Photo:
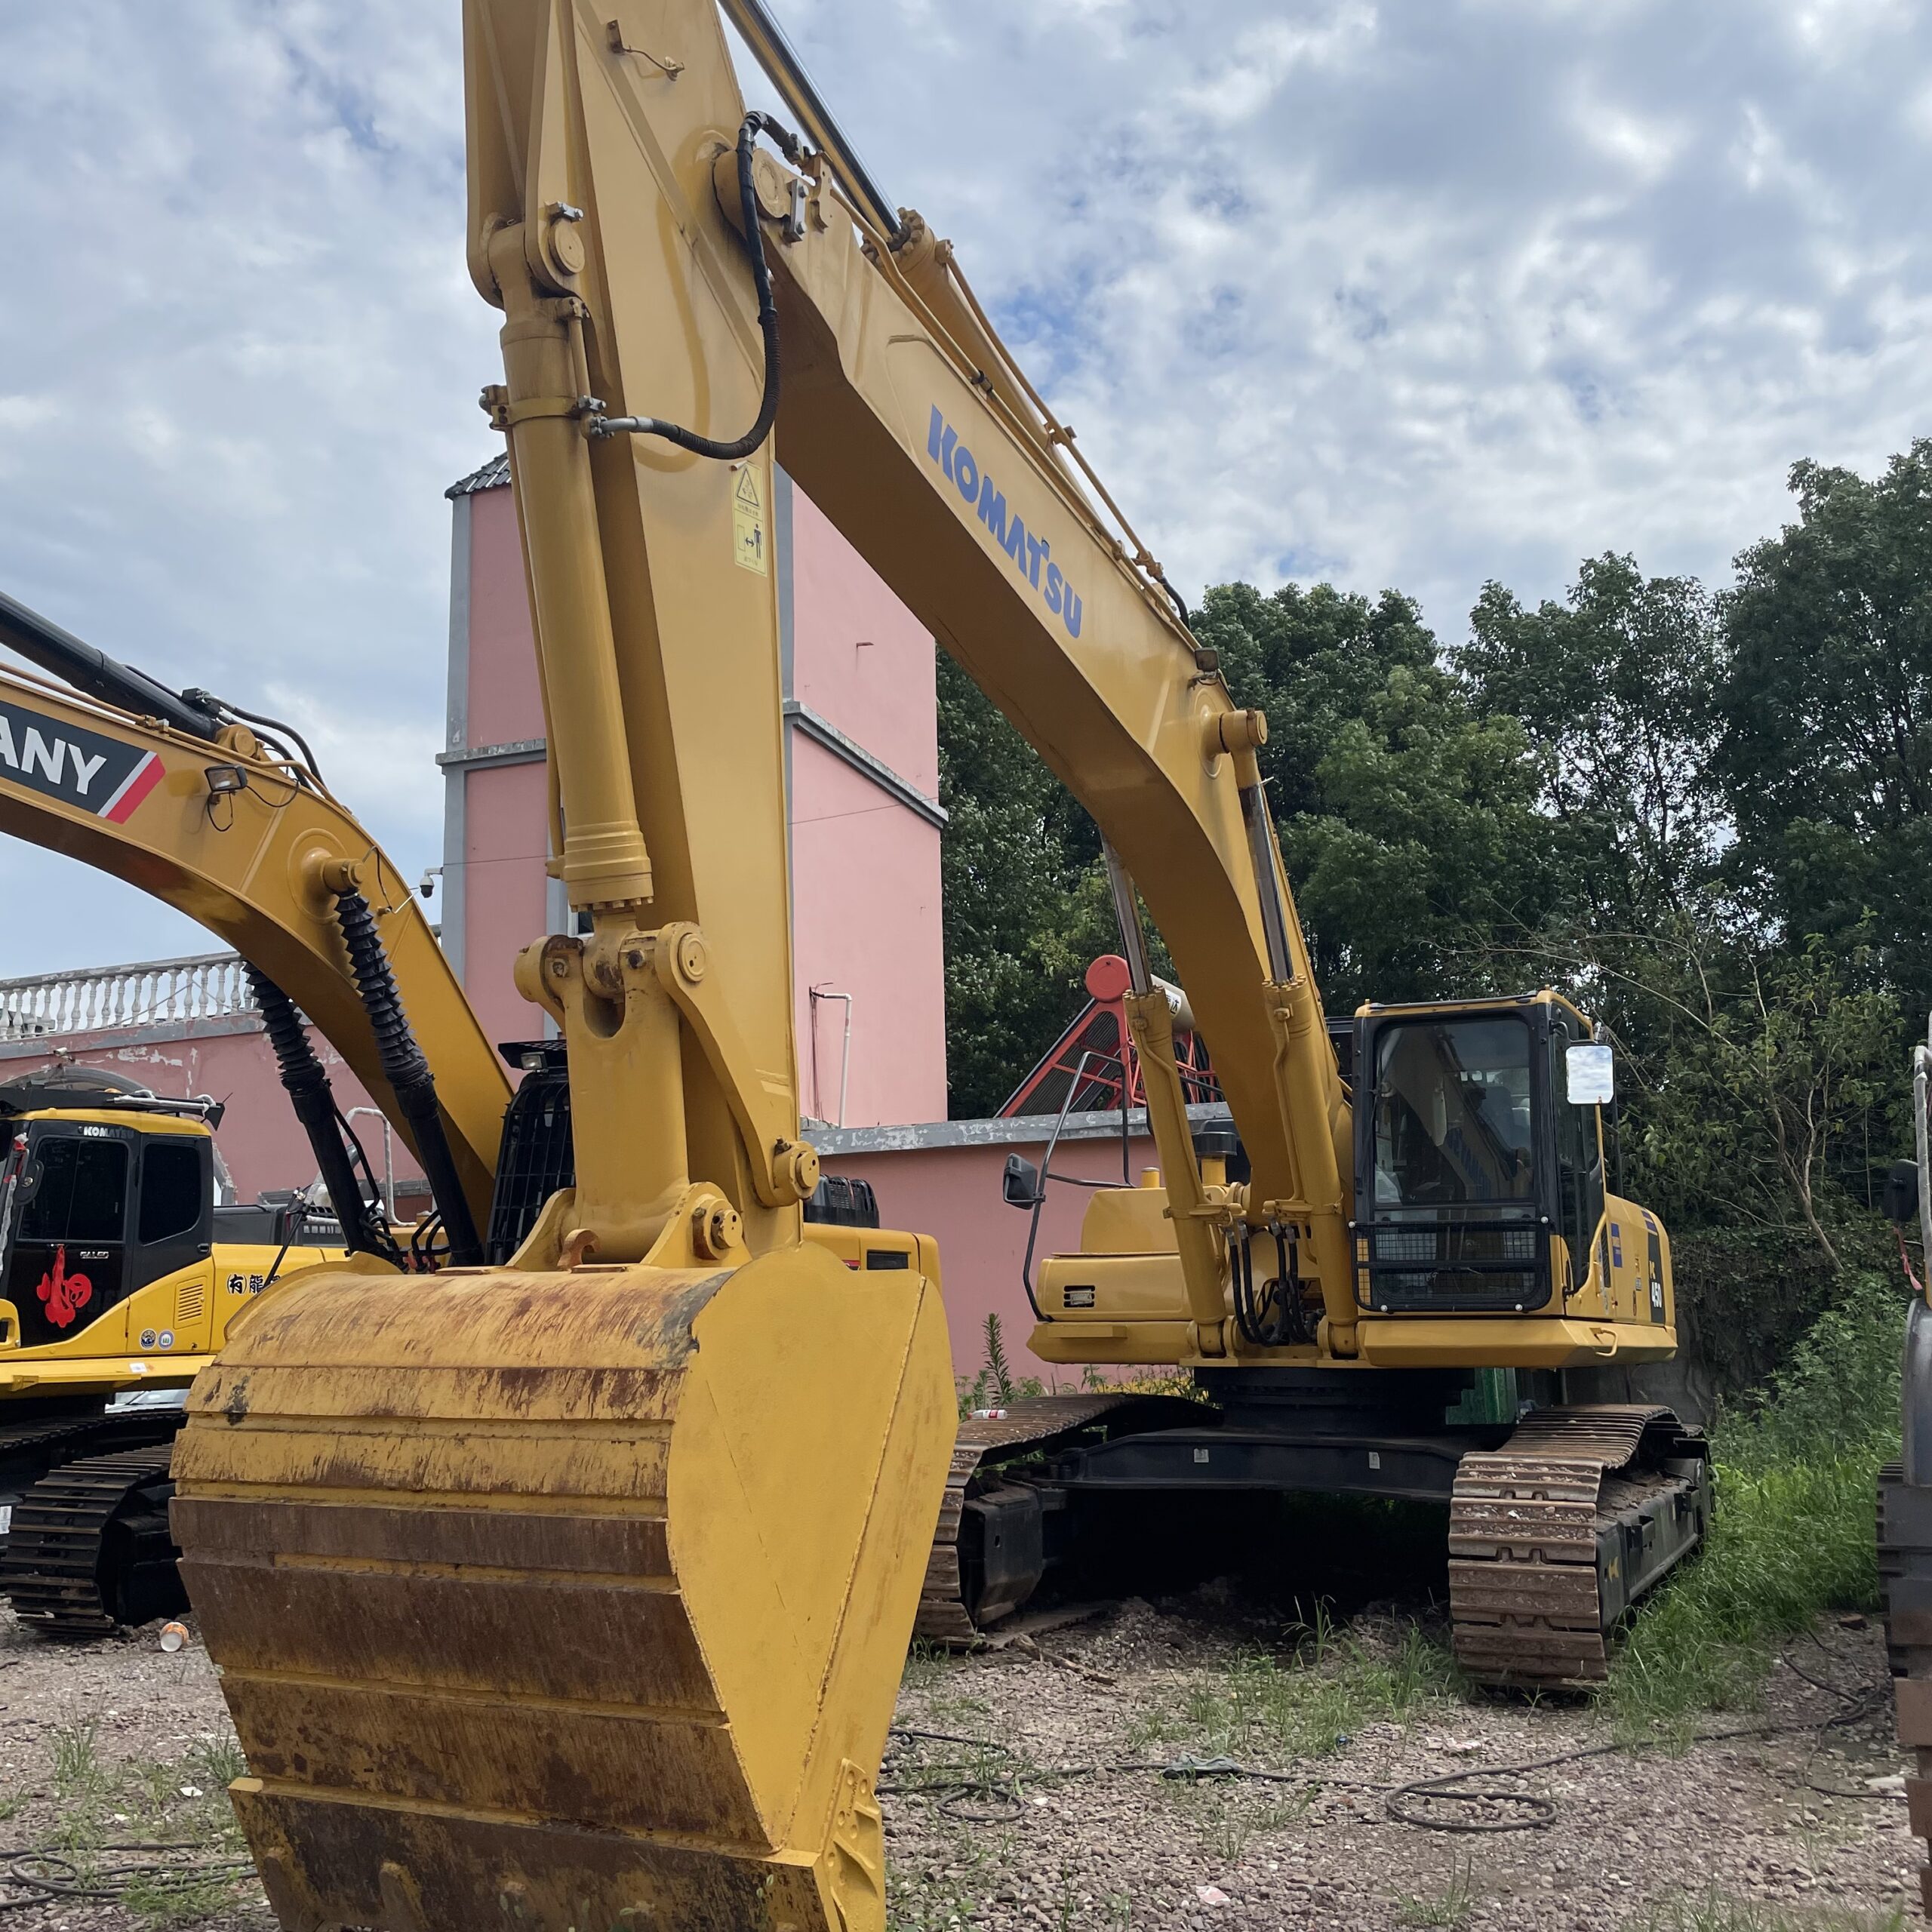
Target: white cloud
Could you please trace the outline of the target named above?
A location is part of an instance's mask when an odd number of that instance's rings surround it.
[[[1407,589],[1451,638],[1487,576],[1532,596],[1559,592],[1583,554],[1630,549],[1647,568],[1723,577],[1732,553],[1788,515],[1784,472],[1802,455],[1872,467],[1932,423],[1932,251],[1920,211],[1932,13],[1900,0],[1818,0],[1768,12],[1745,1],[1223,0],[777,0],[788,31],[887,192],[931,217],[1178,584],[1327,574],[1353,589]],[[465,276],[457,1],[75,0],[67,7],[0,11],[0,162],[26,217],[0,328],[0,586],[158,675],[301,714],[340,786],[411,875],[437,855],[449,482],[494,449],[473,398],[496,368],[495,323]],[[7,928],[0,971],[198,947],[200,937],[60,863],[0,850],[0,888],[52,916]]]

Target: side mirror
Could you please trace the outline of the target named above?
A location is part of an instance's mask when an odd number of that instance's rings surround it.
[[[1002,1197],[1007,1205],[1030,1211],[1042,1197],[1039,1172],[1034,1164],[1017,1154],[1009,1154],[1006,1158],[1002,1180]]]
[[[1570,1045],[1566,1052],[1567,1100],[1572,1105],[1598,1106],[1611,1104],[1615,1098],[1613,1049],[1607,1044],[1586,1043]]]
[[[1887,1173],[1881,1193],[1882,1211],[1887,1220],[1901,1228],[1909,1227],[1918,1221],[1919,1210],[1920,1174],[1917,1164],[1908,1159],[1894,1161]]]

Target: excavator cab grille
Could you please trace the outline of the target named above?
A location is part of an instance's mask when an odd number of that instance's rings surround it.
[[[525,1076],[505,1113],[486,1247],[486,1260],[493,1267],[504,1265],[517,1252],[550,1195],[575,1183],[574,1158],[567,1059],[561,1041],[509,1044],[500,1049],[506,1061],[525,1069]]]

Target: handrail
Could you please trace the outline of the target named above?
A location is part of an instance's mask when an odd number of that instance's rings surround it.
[[[0,980],[0,1042],[53,1040],[65,1035],[245,1015],[257,1011],[238,955],[230,952],[96,968],[85,968]]]

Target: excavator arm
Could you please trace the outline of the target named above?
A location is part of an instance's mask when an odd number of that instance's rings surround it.
[[[1149,1113],[1176,1226],[1195,1334],[1184,1353],[1224,1354],[1226,1246],[1218,1233],[1241,1218],[1291,1228],[1315,1260],[1334,1353],[1352,1353],[1354,1303],[1344,1201],[1352,1161],[1350,1116],[1256,762],[1266,720],[1234,704],[1211,652],[1197,648],[1162,573],[1116,512],[1112,527],[1094,503],[1112,502],[996,337],[945,243],[907,211],[887,223],[877,197],[757,0],[727,0],[727,8],[820,146],[802,168],[803,221],[762,223],[783,331],[777,441],[790,474],[1041,755],[1103,831],[1134,986],[1128,1017],[1148,1075]],[[1192,1149],[1165,1000],[1149,983],[1136,891],[1170,949],[1253,1169],[1246,1204],[1208,1196]],[[768,202],[790,200],[790,185],[777,168]]]
[[[1316,1263],[1334,1353],[1351,1353],[1355,1308],[1344,1203],[1350,1119],[1256,764],[1266,721],[1235,706],[1209,653],[1197,650],[1152,560],[1103,519],[1072,445],[993,336],[943,245],[914,215],[890,215],[755,0],[726,5],[817,146],[780,162],[745,109],[709,5],[641,6],[614,21],[589,5],[473,0],[470,7],[471,274],[506,311],[506,383],[485,404],[508,437],[533,586],[548,724],[563,792],[564,877],[604,934],[583,954],[589,977],[617,983],[610,961],[638,904],[691,921],[708,952],[710,996],[740,1020],[742,1045],[728,1050],[700,1024],[703,1066],[685,1090],[690,1120],[736,1126],[650,1190],[666,1201],[688,1171],[718,1177],[761,1241],[791,1236],[765,1149],[795,1132],[771,583],[764,560],[774,411],[777,448],[801,485],[1036,747],[1106,835],[1136,987],[1131,1007],[1186,1277],[1191,1352],[1226,1353],[1226,1230],[1241,1217],[1289,1230]],[[1137,888],[1174,954],[1253,1167],[1245,1204],[1201,1182],[1141,941]]]
[[[85,697],[27,674],[0,672],[0,832],[75,859],[174,906],[217,935],[312,1020],[420,1158],[423,1121],[402,1105],[359,986],[340,917],[345,889],[367,904],[411,1027],[432,1069],[441,1125],[458,1186],[477,1226],[486,1223],[508,1082],[425,918],[395,866],[311,771],[271,751],[254,729],[128,670],[5,597],[0,597],[0,638],[100,694]]]

